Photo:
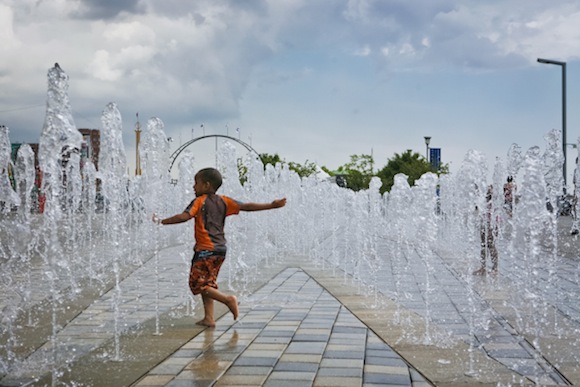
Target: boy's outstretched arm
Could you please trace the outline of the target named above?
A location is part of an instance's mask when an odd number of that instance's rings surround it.
[[[165,224],[163,225],[171,224],[175,224],[185,222],[191,219],[191,215],[187,212],[183,212],[178,214],[177,214],[168,218],[162,219],[161,219],[155,214],[153,214],[152,221],[158,224]]]
[[[275,200],[270,203],[243,203],[239,206],[241,211],[257,211],[273,209],[278,208],[285,206],[286,202],[286,197],[281,199]]]

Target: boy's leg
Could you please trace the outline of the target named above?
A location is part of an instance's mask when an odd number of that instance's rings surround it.
[[[202,298],[204,309],[204,318],[201,320],[196,322],[197,325],[205,326],[210,327],[215,327],[214,312],[214,308],[213,299],[209,297],[202,293]]]
[[[213,301],[216,300],[226,305],[232,313],[235,321],[238,316],[238,309],[237,298],[234,296],[227,296],[218,290],[216,282],[220,267],[224,260],[224,256],[212,256],[205,259],[192,262],[189,282],[191,290],[193,294],[201,294],[204,307],[204,318],[196,323],[199,325],[211,327],[215,327],[214,309],[214,305]]]
[[[202,293],[202,297],[207,297],[213,301],[214,300],[218,301],[226,305],[229,309],[232,314],[233,314],[234,320],[237,320],[238,314],[238,308],[237,297],[233,295],[226,295],[217,289],[208,286],[204,289]],[[212,313],[211,317],[213,318],[213,303],[212,306]],[[208,317],[206,313],[206,318]],[[204,304],[205,307],[205,301]]]

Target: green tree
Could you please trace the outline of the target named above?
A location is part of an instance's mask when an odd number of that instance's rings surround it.
[[[274,166],[278,163],[284,164],[285,162],[280,157],[277,153],[272,155],[267,153],[260,153],[259,156],[265,168],[266,164],[270,164]]]
[[[270,155],[272,154],[263,153],[259,155],[261,160],[264,165],[270,164],[274,166],[278,163],[281,163],[282,165],[287,164],[289,169],[295,171],[300,177],[304,177],[309,176],[315,172],[316,172],[316,164],[307,160],[306,160],[304,164],[300,164],[295,162],[287,162],[281,158],[278,154]]]
[[[373,155],[360,154],[362,155],[350,155],[350,162],[339,167],[337,171],[334,172],[334,175],[342,174],[346,176],[347,187],[355,191],[368,189],[370,181],[373,175],[372,170],[374,163]]]
[[[243,186],[247,180],[247,175],[248,169],[246,165],[243,162],[242,158],[238,158],[237,161],[237,167],[239,176],[240,184]]]
[[[321,169],[325,172],[331,176],[334,176],[335,175],[335,171],[331,171],[330,169],[325,166],[321,166]]]
[[[306,160],[304,164],[300,164],[293,162],[289,162],[288,165],[289,169],[294,171],[301,177],[306,177],[316,172],[316,164],[307,160]]]
[[[279,163],[285,164],[278,154],[272,154],[263,153],[258,155],[264,167],[268,164],[275,166],[278,162]],[[240,183],[243,185],[247,181],[247,177],[248,167],[244,163],[243,158],[237,158],[237,166],[240,179]]]
[[[396,153],[390,160],[389,158],[387,165],[377,172],[377,176],[381,178],[383,184],[381,189],[381,193],[389,191],[394,183],[394,176],[399,173],[402,173],[408,176],[408,182],[411,185],[425,173],[429,172],[446,173],[448,172],[448,166],[443,164],[439,171],[434,171],[430,163],[428,163],[424,157],[418,153],[408,150],[400,155]]]

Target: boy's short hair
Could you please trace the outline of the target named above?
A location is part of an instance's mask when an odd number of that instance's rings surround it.
[[[222,175],[217,169],[213,168],[205,168],[198,171],[198,175],[203,182],[209,182],[213,189],[216,191],[221,187],[222,183]]]

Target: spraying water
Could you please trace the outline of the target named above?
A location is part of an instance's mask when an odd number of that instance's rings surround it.
[[[144,203],[146,212],[151,214],[160,209],[160,204],[167,203],[168,185],[170,179],[168,171],[169,163],[169,143],[165,134],[163,122],[157,118],[152,118],[147,121],[146,129],[143,134],[143,141],[140,145],[142,158],[143,174],[142,189],[151,192],[147,195],[142,195],[147,198]],[[157,227],[150,223],[151,235],[154,235],[153,240],[153,247],[155,259],[156,292],[155,307],[155,334],[160,336],[159,317],[159,297],[160,293],[159,274],[160,267],[158,254],[162,241],[159,240],[161,236]],[[164,213],[169,213],[163,205],[162,204],[161,208]]]
[[[122,264],[122,260],[126,255],[123,242],[122,224],[126,221],[129,208],[128,200],[125,151],[122,139],[122,117],[115,103],[109,103],[102,114],[101,148],[99,168],[102,191],[107,207],[105,224],[110,233],[109,239],[115,279],[115,292],[111,300],[114,313],[114,331],[115,351],[114,360],[119,361],[121,357],[119,345],[120,323],[120,305],[122,293],[120,281],[120,272]]]
[[[450,345],[438,336],[446,326],[439,309],[449,299],[453,299],[457,336],[470,345],[469,374],[476,377],[480,373],[474,354],[484,348],[479,338],[499,321],[480,288],[510,286],[511,297],[504,304],[520,316],[528,315],[529,307],[538,311],[533,319],[517,318],[504,333],[520,343],[528,332],[533,338],[528,346],[535,364],[541,364],[543,370],[524,371],[504,358],[496,359],[527,377],[535,377],[538,383],[554,369],[543,360],[542,345],[551,299],[556,280],[542,278],[546,257],[555,257],[547,263],[556,268],[554,220],[546,205],[546,198],[555,197],[558,185],[558,155],[551,145],[558,134],[547,135],[548,147],[542,158],[540,148],[531,148],[523,158],[516,143],[509,150],[505,166],[499,158],[494,166],[492,181],[488,182],[485,157],[477,151],[469,151],[457,173],[439,177],[427,173],[411,187],[405,175],[397,175],[391,193],[380,195],[380,181],[374,178],[369,189],[355,192],[315,177],[302,178],[283,165],[264,166],[254,154],[238,157],[230,143],[218,149],[217,162],[225,180],[220,192],[243,202],[287,196],[289,205],[278,214],[244,214],[229,221],[228,283],[232,290],[246,296],[261,274],[261,268],[284,259],[288,254],[296,255],[357,285],[360,293],[373,295],[369,308],[376,308],[380,293],[391,297],[398,306],[393,319],[402,326],[401,341],[430,346]],[[140,150],[144,176],[127,177],[120,114],[116,104],[108,104],[102,114],[101,153],[98,167],[78,156],[82,138],[75,128],[67,95],[68,78],[59,66],[50,69],[46,117],[38,152],[42,181],[41,191],[46,197],[45,213],[34,216],[30,200],[36,178],[29,148],[22,146],[15,166],[11,165],[7,127],[0,131],[0,167],[17,170],[16,190],[2,174],[0,183],[2,210],[0,219],[2,264],[2,335],[4,346],[0,349],[1,383],[17,380],[33,381],[36,376],[49,372],[54,386],[72,359],[104,345],[104,340],[89,346],[74,346],[66,332],[80,327],[65,319],[66,307],[79,303],[79,317],[96,311],[75,297],[89,289],[99,295],[111,290],[106,306],[100,306],[113,317],[93,329],[95,334],[110,334],[116,349],[103,357],[107,360],[123,361],[119,339],[131,326],[131,308],[143,298],[155,306],[147,318],[155,319],[155,334],[161,334],[159,316],[168,310],[160,302],[166,263],[159,262],[160,249],[180,247],[175,257],[185,272],[191,255],[192,227],[158,228],[150,221],[151,213],[167,214],[181,211],[192,198],[193,177],[197,169],[193,155],[185,153],[180,163],[177,185],[169,184],[169,146],[162,121],[155,117],[148,121]],[[507,176],[521,176],[511,221],[513,232],[499,238],[500,255],[506,262],[499,275],[506,283],[477,278],[471,274],[481,260],[481,233],[488,186],[494,185],[493,207],[501,208],[501,185]],[[49,337],[39,338],[35,349],[20,349],[19,341],[26,336],[25,325],[43,324],[47,316],[51,326]],[[121,273],[138,272],[149,263],[155,279],[132,287],[145,293],[130,298]],[[419,314],[426,329],[417,335],[411,318]],[[504,213],[494,212],[491,219],[499,219],[497,229],[505,228]],[[170,283],[172,293],[178,291],[189,294],[185,286]],[[27,241],[20,245],[11,242],[17,232]],[[190,296],[174,297],[179,304],[192,303]],[[35,282],[44,283],[43,294],[35,293]],[[240,177],[238,159],[242,160],[247,172]],[[96,203],[97,196],[103,197],[100,210]],[[571,319],[559,313],[560,323]],[[555,297],[564,302],[568,295],[564,294]],[[43,317],[35,319],[30,310]],[[90,316],[82,324],[92,324]],[[508,265],[520,265],[510,271]]]

